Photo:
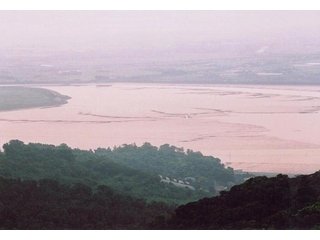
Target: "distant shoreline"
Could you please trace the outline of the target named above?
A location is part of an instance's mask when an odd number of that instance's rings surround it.
[[[287,83],[289,82],[283,83],[271,83],[259,82],[255,83],[229,82],[231,83],[225,82],[215,82],[217,83],[209,82],[182,82],[158,81],[160,82],[154,81],[153,82],[147,81],[115,81],[97,82],[93,82],[87,81],[89,82],[63,82],[59,83],[55,82],[35,82],[13,83],[0,83],[0,87],[5,86],[74,86],[95,85],[98,87],[108,87],[113,84],[148,84],[155,85],[153,84],[168,85],[187,85],[220,86],[311,86],[309,87],[316,86],[320,86],[320,83]]]

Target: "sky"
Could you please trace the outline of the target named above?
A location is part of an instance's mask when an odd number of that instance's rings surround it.
[[[44,50],[59,51],[99,51],[117,54],[128,52],[146,54],[176,50],[177,54],[192,52],[205,52],[209,49],[229,49],[242,52],[248,47],[256,53],[263,53],[273,48],[279,51],[294,51],[317,50],[320,42],[320,11],[0,11],[0,49],[11,50],[30,48],[40,51]],[[253,45],[253,50],[249,47]]]

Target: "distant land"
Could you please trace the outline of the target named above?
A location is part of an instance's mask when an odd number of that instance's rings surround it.
[[[68,103],[67,102],[70,97],[66,96],[54,91],[46,89],[41,88],[37,88],[13,86],[0,86],[0,111],[6,111],[24,109],[28,108],[49,107],[53,107]]]
[[[266,53],[259,53],[242,56],[217,57],[213,53],[211,58],[209,54],[202,58],[187,59],[189,58],[175,59],[170,61],[150,59],[118,59],[103,53],[99,55],[96,53],[77,53],[71,52],[67,54],[53,57],[49,54],[40,58],[31,54],[27,56],[8,56],[3,59],[4,64],[0,65],[0,84],[76,84],[93,83],[100,84],[122,82],[189,84],[253,84],[276,85],[316,85],[320,84],[320,53],[297,53],[293,54],[275,53],[270,54]]]

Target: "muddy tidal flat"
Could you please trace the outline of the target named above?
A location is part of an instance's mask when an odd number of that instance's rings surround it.
[[[49,108],[35,108],[0,112],[0,141],[1,145],[12,139],[19,139],[25,142],[37,142],[53,144],[65,143],[73,147],[88,149],[134,143],[140,145],[146,141],[158,146],[167,143],[177,146],[200,151],[204,154],[218,157],[227,165],[237,169],[259,172],[310,173],[320,169],[320,86],[271,86],[239,85],[182,85],[148,84],[128,84],[122,83],[100,87],[96,85],[64,86],[36,86],[48,89],[70,97],[67,104]]]

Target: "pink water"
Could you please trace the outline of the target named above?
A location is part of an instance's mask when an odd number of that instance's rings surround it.
[[[12,139],[19,139],[26,142],[38,142],[54,144],[66,143],[73,147],[88,149],[133,143],[140,145],[146,141],[158,146],[165,143],[200,151],[204,153],[218,157],[227,165],[248,171],[296,173],[310,173],[320,169],[320,86],[221,86],[134,84],[114,84],[109,87],[98,87],[94,85],[76,86],[42,86],[72,97],[68,104],[56,108],[30,109],[5,112],[0,112],[0,145]]]

